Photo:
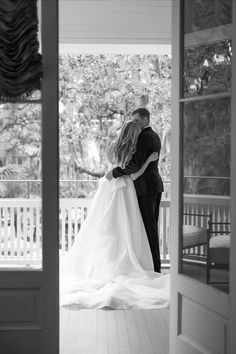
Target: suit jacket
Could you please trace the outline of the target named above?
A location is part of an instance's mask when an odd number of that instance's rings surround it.
[[[112,172],[114,178],[116,178],[125,175],[129,175],[138,171],[142,166],[148,157],[152,152],[156,152],[160,155],[161,144],[160,139],[157,133],[153,131],[151,127],[148,127],[143,129],[138,138],[137,149],[131,160],[127,166],[123,169],[119,167],[114,168]],[[144,173],[138,178],[134,182],[136,192],[138,196],[152,196],[164,191],[162,179],[159,174],[158,165],[158,160],[150,163]]]

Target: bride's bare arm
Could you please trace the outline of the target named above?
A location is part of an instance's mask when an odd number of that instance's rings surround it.
[[[131,180],[136,180],[138,178],[144,173],[150,162],[155,161],[157,160],[159,156],[157,152],[153,152],[147,159],[143,165],[136,173],[133,173],[129,176],[133,179]]]

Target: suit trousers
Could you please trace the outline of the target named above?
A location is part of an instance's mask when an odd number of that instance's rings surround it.
[[[154,196],[138,196],[138,200],[139,206],[144,224],[146,231],[150,247],[152,255],[154,267],[155,272],[161,272],[161,263],[160,256],[159,243],[158,226],[157,226],[159,214],[159,210],[162,193],[161,192]]]

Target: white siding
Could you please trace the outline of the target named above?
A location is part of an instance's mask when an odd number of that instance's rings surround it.
[[[82,44],[86,43],[105,44],[111,43],[116,44],[171,44],[171,0],[74,0],[59,0],[59,23],[60,43]]]

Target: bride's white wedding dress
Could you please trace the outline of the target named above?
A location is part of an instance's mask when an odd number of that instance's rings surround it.
[[[132,179],[127,176],[108,181],[105,177],[100,180],[99,187],[94,197],[87,217],[69,252],[61,262],[60,283],[60,305],[76,304],[81,307],[98,308],[109,307],[117,309],[139,308],[144,309],[159,308],[168,306],[170,294],[169,283],[169,275],[163,275],[154,272],[151,254],[144,226],[139,209],[136,193]]]

